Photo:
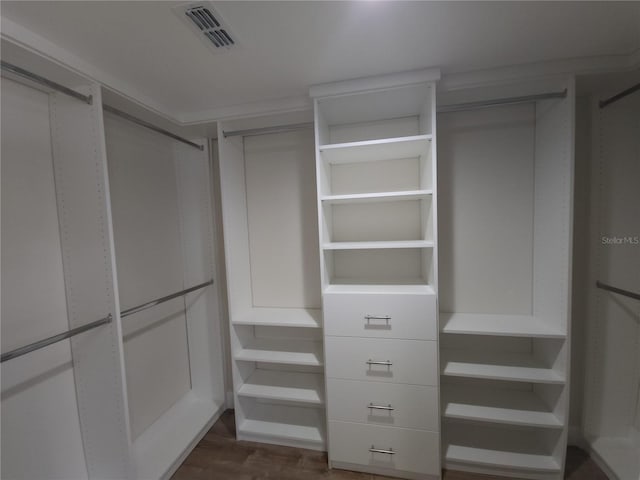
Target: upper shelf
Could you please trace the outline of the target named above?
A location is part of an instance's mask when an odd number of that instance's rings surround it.
[[[432,138],[431,134],[414,136],[334,144],[328,144],[319,146],[322,160],[331,164],[346,163],[368,162],[397,159],[420,157],[429,153],[430,143]]]
[[[434,192],[429,189],[414,190],[387,192],[350,194],[336,195],[326,195],[321,197],[322,202],[326,204],[347,204],[352,203],[375,202],[403,201],[414,200],[419,200],[429,198]]]
[[[323,366],[323,358],[322,343],[313,341],[299,341],[293,342],[289,340],[256,338],[248,345],[242,347],[235,355],[235,359],[239,361],[249,361],[292,365]]]
[[[350,242],[332,242],[324,243],[321,247],[325,250],[334,250],[379,249],[395,249],[418,248],[431,248],[435,245],[433,241],[423,240],[408,240],[406,241],[372,241]]]
[[[286,308],[252,308],[235,316],[231,322],[235,325],[247,325],[262,326],[285,327],[320,328],[322,324],[322,314],[320,309]]]
[[[550,326],[540,319],[533,316],[523,315],[477,314],[440,312],[440,321],[442,333],[459,334],[505,336],[537,338],[565,338],[566,334],[559,329]]]

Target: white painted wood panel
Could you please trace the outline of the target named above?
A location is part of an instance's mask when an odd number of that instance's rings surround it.
[[[436,475],[440,475],[439,460],[439,434],[427,431],[384,426],[360,424],[334,421],[329,421],[330,440],[330,462],[342,462],[381,469]],[[394,451],[393,455],[369,452],[371,448]]]
[[[434,432],[439,431],[439,408],[438,387],[396,384],[377,382],[346,380],[329,378],[327,382],[328,399],[327,403],[329,420],[427,430]],[[371,405],[391,408],[394,410],[385,410],[368,408]]]
[[[336,378],[422,385],[438,385],[438,362],[437,343],[432,341],[338,337],[326,336],[325,341],[327,378]],[[370,365],[365,362],[370,360],[384,362],[389,361],[393,365]]]
[[[325,293],[324,300],[324,307],[325,331],[327,335],[338,336],[393,338],[424,340],[434,340],[438,339],[436,308],[436,295],[368,294],[335,294]],[[374,316],[391,317],[387,319],[366,319],[366,316]]]
[[[3,78],[1,95],[2,107],[2,190],[2,254],[2,319],[1,332],[3,352],[61,333],[69,329],[54,179],[48,95]],[[2,478],[56,479],[85,479],[87,475],[75,389],[75,383],[69,340],[2,363],[2,461]],[[89,318],[86,323],[99,318]]]
[[[247,207],[253,307],[266,307],[320,308],[320,299],[317,222],[316,217],[315,177],[313,153],[313,137],[308,130],[283,134],[245,137],[244,145]]]

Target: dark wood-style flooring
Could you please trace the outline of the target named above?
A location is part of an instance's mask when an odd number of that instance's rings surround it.
[[[240,441],[235,440],[235,422],[232,410],[225,412],[193,450],[173,476],[172,480],[313,480],[321,479],[342,480],[381,480],[389,477],[337,470],[328,470],[326,453],[303,449]],[[606,476],[582,450],[571,446],[568,450],[565,479],[574,480],[607,480]],[[444,480],[505,480],[504,477],[497,477],[460,472],[448,471],[444,473]]]

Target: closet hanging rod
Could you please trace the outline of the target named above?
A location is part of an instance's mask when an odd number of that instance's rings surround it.
[[[505,98],[478,101],[456,104],[442,105],[437,107],[437,113],[445,113],[461,111],[507,105],[527,103],[533,102],[541,100],[565,98],[567,95],[567,89],[562,91],[538,94]]]
[[[53,81],[12,64],[4,61],[0,61],[1,71],[6,71],[14,74],[20,77],[53,89],[91,105],[93,103],[93,99],[92,95],[84,95],[78,92]]]
[[[282,133],[299,130],[313,128],[314,124],[313,122],[302,123],[286,125],[248,129],[232,131],[223,131],[223,135],[225,138],[235,136],[252,136],[276,133]]]
[[[152,124],[129,114],[109,105],[103,104],[103,110],[123,118],[131,122],[166,136],[203,151],[204,150],[204,146],[191,141]]]
[[[640,294],[626,290],[615,287],[596,280],[596,286],[601,289],[613,292],[633,299],[640,300]]]
[[[151,301],[131,308],[126,310],[122,311],[120,315],[122,319],[123,318],[136,313],[147,309],[168,301],[185,295],[191,292],[201,289],[214,283],[213,279],[208,281],[183,290]]]
[[[599,102],[599,106],[601,109],[637,91],[640,90],[640,83],[639,83],[613,96]]]
[[[1,355],[0,363],[24,355],[33,351],[41,349],[47,346],[95,328],[112,322],[112,316],[110,313],[108,316],[103,318],[60,334],[55,335],[19,348],[10,351]]]

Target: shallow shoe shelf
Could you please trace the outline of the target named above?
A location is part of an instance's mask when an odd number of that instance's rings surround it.
[[[241,361],[251,361],[269,363],[312,366],[319,366],[323,365],[322,343],[311,341],[299,341],[293,342],[289,340],[279,340],[257,338],[236,353],[235,359]]]
[[[481,351],[473,351],[458,349],[447,349],[441,351],[441,374],[445,376],[531,382],[536,383],[563,384],[565,380],[561,375],[552,369],[548,368],[537,359],[530,354],[503,352]]]
[[[320,406],[324,404],[324,391],[323,378],[321,374],[288,372],[257,369],[241,387],[238,391],[238,395],[242,396],[269,400],[295,402],[303,404]]]
[[[433,241],[423,240],[408,240],[406,241],[380,241],[346,242],[331,242],[323,244],[323,249],[328,250],[344,250],[367,249],[394,249],[417,248],[432,248],[434,245]]]
[[[346,194],[340,195],[329,195],[321,197],[322,202],[326,204],[341,204],[358,203],[371,202],[369,203],[396,201],[419,200],[429,198],[432,194],[432,190],[410,190],[406,191],[387,192],[373,193]]]
[[[539,338],[565,338],[566,334],[559,329],[548,325],[536,317],[523,315],[479,314],[440,312],[440,319],[443,333],[481,335],[508,336]]]
[[[531,391],[480,388],[473,387],[443,386],[442,391],[442,400],[443,416],[448,419],[456,419],[504,424],[553,428],[563,428],[563,423],[544,403],[536,394]]]
[[[429,154],[431,135],[414,136],[384,139],[335,144],[321,145],[319,148],[322,160],[332,164],[344,163],[369,162],[392,159],[415,158]]]
[[[284,308],[251,308],[242,314],[238,314],[233,321],[233,325],[247,325],[264,326],[287,327],[316,328],[321,328],[322,322],[322,314],[320,309]]]

